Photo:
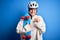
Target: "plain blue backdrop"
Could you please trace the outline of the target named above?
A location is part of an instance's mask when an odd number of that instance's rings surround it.
[[[0,0],[0,40],[20,40],[19,34],[16,33],[16,27],[19,21],[21,16],[28,12],[28,3],[32,0]],[[60,0],[35,0],[39,3],[39,7],[38,12],[37,14],[42,16],[46,24],[46,32],[43,36],[43,39],[46,40],[60,40]]]

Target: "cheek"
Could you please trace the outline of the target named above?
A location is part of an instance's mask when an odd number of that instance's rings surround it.
[[[33,12],[36,14],[36,11]]]
[[[36,10],[32,13],[35,14],[36,14]]]
[[[30,9],[29,13],[32,14],[32,11]]]
[[[30,13],[32,13],[32,10],[30,10]]]

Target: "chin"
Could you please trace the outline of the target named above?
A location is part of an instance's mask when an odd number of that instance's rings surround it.
[[[34,16],[33,14],[32,16]]]

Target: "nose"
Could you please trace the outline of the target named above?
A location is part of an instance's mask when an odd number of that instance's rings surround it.
[[[34,9],[32,9],[32,14],[34,11]]]

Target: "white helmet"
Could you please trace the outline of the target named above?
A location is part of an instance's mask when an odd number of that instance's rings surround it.
[[[32,1],[28,4],[28,8],[38,8],[38,3],[36,1]]]

